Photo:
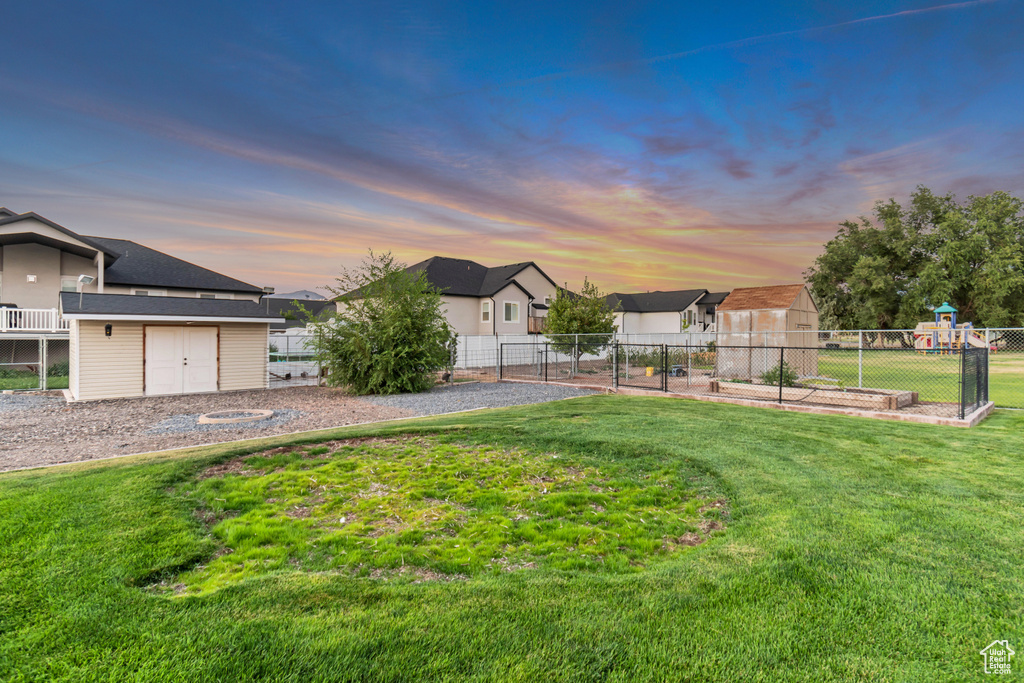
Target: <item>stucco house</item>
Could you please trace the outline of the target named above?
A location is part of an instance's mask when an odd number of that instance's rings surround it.
[[[268,326],[281,320],[261,305],[262,289],[128,240],[80,235],[33,212],[20,214],[0,208],[0,333],[65,332],[69,335],[69,386],[72,400],[175,394],[267,387]]]
[[[615,313],[615,321],[619,334],[666,334],[684,332],[714,332],[717,306],[724,300],[728,292],[712,293],[705,289],[661,291],[641,293],[614,293],[607,296],[606,302]]]
[[[460,336],[475,335],[501,335],[542,333],[548,307],[554,299],[558,286],[533,261],[493,267],[487,267],[470,260],[435,256],[406,268],[409,273],[424,272],[427,280],[441,295],[445,315],[449,323]],[[351,292],[346,297],[358,296],[358,292]],[[338,309],[344,306],[343,296]]]

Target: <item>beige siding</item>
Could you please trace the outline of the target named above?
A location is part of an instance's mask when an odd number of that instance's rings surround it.
[[[220,327],[220,367],[219,384],[220,390],[229,390],[263,388],[267,386],[268,339],[269,325],[252,323],[222,323]]]
[[[149,290],[154,290],[166,292],[166,296],[173,297],[194,298],[198,297],[199,292],[205,292],[216,293],[212,290],[178,289],[155,286],[134,286],[111,284],[105,284],[104,294],[132,294],[132,289]],[[232,299],[237,300],[247,300],[260,302],[260,295],[247,293],[232,292]],[[218,292],[222,294],[225,292]]]
[[[143,322],[111,321],[112,333],[110,337],[105,336],[105,321],[74,321],[77,329],[77,344],[73,345],[72,355],[77,354],[77,373],[72,369],[72,383],[78,387],[75,398],[81,400],[142,396],[144,388],[143,349]]]

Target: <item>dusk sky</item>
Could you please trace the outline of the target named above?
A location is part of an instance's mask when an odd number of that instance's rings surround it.
[[[1017,0],[980,0],[964,2],[730,3],[467,2],[215,3],[6,2],[0,69],[0,204],[19,212],[34,211],[83,234],[132,239],[255,284],[285,290],[322,286],[373,248],[412,263],[435,254],[476,260],[488,266],[533,259],[557,281],[577,287],[585,274],[606,291],[735,287],[798,281],[842,220],[867,213],[878,199],[906,198],[918,183],[963,197],[1001,190],[1024,195],[1024,3]]]

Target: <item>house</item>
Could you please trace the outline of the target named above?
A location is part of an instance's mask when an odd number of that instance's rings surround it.
[[[615,313],[615,321],[619,334],[666,334],[686,331],[695,332],[714,332],[715,312],[718,305],[724,300],[728,293],[711,293],[704,289],[661,291],[641,293],[614,293],[607,296],[606,302]]]
[[[541,333],[548,307],[555,297],[557,284],[532,261],[493,267],[487,267],[470,260],[436,256],[406,268],[409,273],[424,272],[427,280],[441,295],[445,317],[458,335],[500,335]],[[350,292],[345,297],[357,297],[359,292]]]
[[[772,286],[741,288],[733,290],[717,308],[718,375],[724,377],[746,377],[755,376],[780,364],[780,359],[776,355],[781,347],[787,347],[782,360],[798,372],[799,376],[817,376],[818,310],[805,284],[789,284]]]
[[[69,392],[75,400],[128,397],[263,388],[267,387],[268,325],[279,320],[261,304],[262,289],[128,240],[80,235],[33,212],[19,214],[0,208],[0,329],[0,333],[54,332],[68,334]]]

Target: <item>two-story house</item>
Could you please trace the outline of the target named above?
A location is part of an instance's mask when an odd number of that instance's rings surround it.
[[[487,267],[470,260],[435,256],[406,268],[409,273],[423,272],[428,282],[440,293],[447,321],[460,336],[531,334],[542,332],[549,305],[554,299],[558,286],[534,262],[528,262],[492,267]],[[339,300],[339,307],[344,306],[344,298],[358,297],[358,292],[350,292]]]
[[[262,289],[128,240],[80,235],[33,212],[20,214],[0,208],[0,335],[66,331],[69,336],[69,389],[72,399],[112,398],[262,388],[267,387],[268,325],[281,319],[261,305]]]

